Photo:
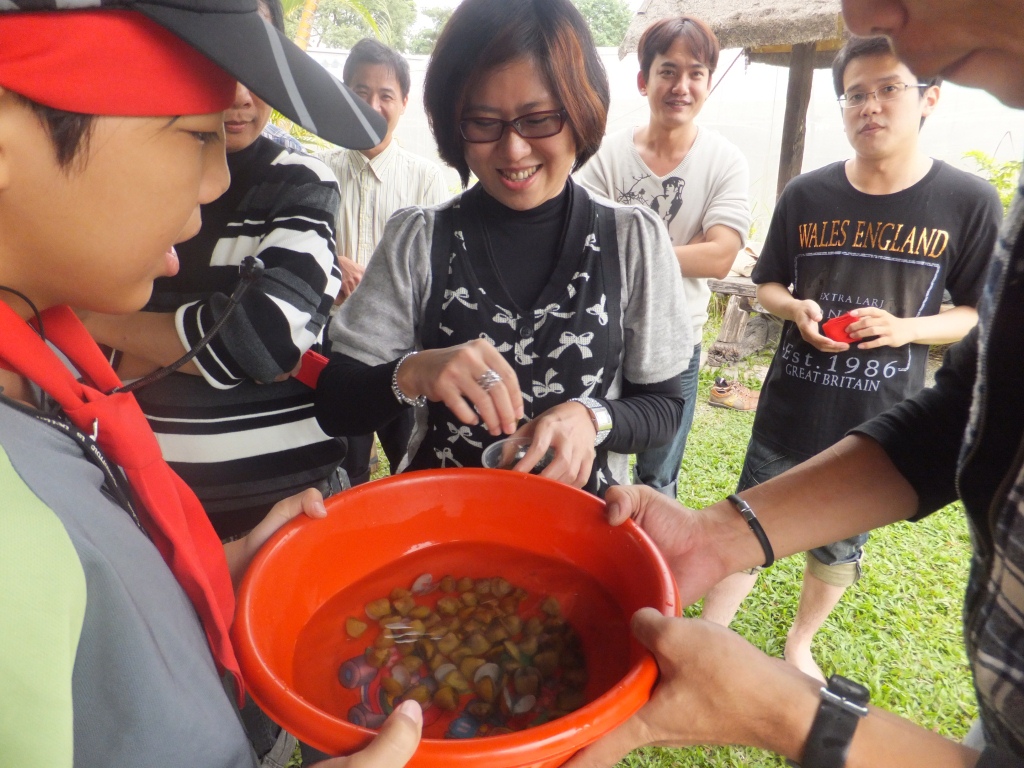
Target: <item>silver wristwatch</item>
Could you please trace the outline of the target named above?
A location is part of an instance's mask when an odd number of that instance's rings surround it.
[[[613,425],[611,413],[607,407],[597,400],[590,397],[581,397],[579,398],[572,398],[567,402],[578,402],[588,409],[590,416],[595,428],[596,432],[594,443],[595,447],[599,446],[607,437]]]

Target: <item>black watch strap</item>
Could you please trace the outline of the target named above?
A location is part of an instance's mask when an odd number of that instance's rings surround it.
[[[821,689],[821,701],[805,745],[800,768],[843,768],[855,730],[861,719],[868,714],[867,705],[871,695],[865,687],[839,675],[831,675],[826,686]]]

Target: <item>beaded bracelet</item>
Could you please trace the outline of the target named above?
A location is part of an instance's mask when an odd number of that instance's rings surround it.
[[[758,540],[762,548],[765,555],[765,563],[761,567],[766,568],[770,567],[774,562],[775,558],[773,549],[763,528],[750,506],[736,494],[727,496],[727,500],[731,502],[738,510]]]
[[[398,384],[398,371],[407,358],[408,358],[418,353],[415,351],[411,351],[403,355],[398,361],[393,370],[391,380],[391,387],[394,395],[401,404],[417,407],[422,407],[426,405],[427,399],[425,395],[421,395],[415,398],[410,398],[402,392]]]

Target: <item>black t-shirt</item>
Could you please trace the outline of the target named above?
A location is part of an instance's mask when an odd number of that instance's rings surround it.
[[[928,174],[912,187],[891,195],[869,195],[856,190],[847,179],[843,161],[800,176],[788,184],[775,209],[767,240],[751,277],[755,284],[774,282],[790,287],[795,297],[817,301],[826,320],[861,307],[879,307],[898,317],[937,315],[946,289],[955,305],[975,306],[981,293],[985,271],[1001,218],[1001,207],[994,189],[981,179],[935,160]],[[758,439],[792,452],[812,456],[839,440],[847,431],[909,396],[923,387],[928,346],[919,344],[863,350],[854,345],[845,353],[822,353],[803,340],[795,324],[787,321],[762,391],[753,430]]]

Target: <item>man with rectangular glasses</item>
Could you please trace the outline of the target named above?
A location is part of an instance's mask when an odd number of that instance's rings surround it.
[[[761,305],[787,322],[763,388],[737,491],[756,486],[835,444],[849,430],[922,389],[929,345],[951,343],[964,337],[977,322],[976,305],[1001,216],[1001,207],[994,189],[979,178],[927,157],[919,148],[919,130],[940,99],[938,83],[924,84],[895,56],[887,37],[851,39],[833,62],[833,78],[845,129],[855,157],[802,175],[791,181],[777,203],[764,248],[752,275]],[[799,608],[785,645],[785,658],[806,673],[825,680],[811,653],[811,640],[842,595],[860,576],[865,534],[808,551]],[[757,578],[756,571],[731,575],[708,593],[702,612],[705,619],[727,626]],[[840,333],[822,323],[853,314],[852,322]],[[944,289],[951,295],[954,308],[941,312]]]

